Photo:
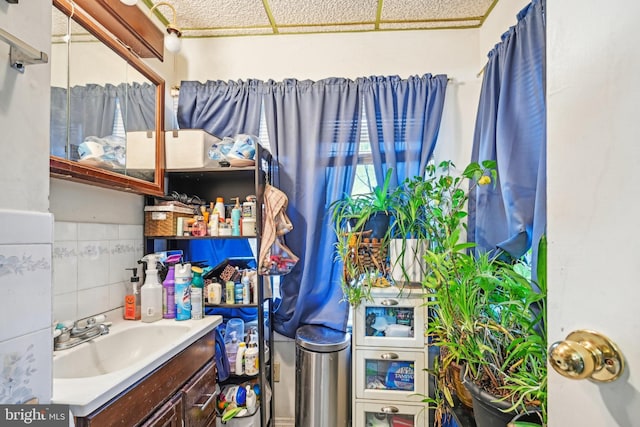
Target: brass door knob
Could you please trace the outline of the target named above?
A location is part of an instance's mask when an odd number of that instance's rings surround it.
[[[554,342],[549,349],[549,362],[556,371],[565,377],[572,379],[588,379],[599,382],[610,382],[616,380],[624,370],[624,359],[621,353],[613,342],[601,334],[593,331],[579,330],[569,334],[564,341]]]

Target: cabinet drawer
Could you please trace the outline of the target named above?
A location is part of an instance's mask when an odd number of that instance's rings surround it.
[[[356,350],[358,356],[355,363],[355,393],[357,398],[410,401],[414,402],[421,401],[427,394],[427,374],[424,370],[426,365],[426,353],[422,351],[397,351],[388,349],[370,350],[364,350],[360,348]]]
[[[423,298],[419,297],[406,298],[391,297],[375,297],[372,302],[363,303],[354,311],[354,327],[355,343],[360,346],[408,348],[423,348],[425,344],[426,312]]]
[[[404,403],[390,402],[357,401],[354,410],[354,426],[358,426],[373,427],[382,425],[393,427],[427,427],[428,423],[428,410],[426,404],[416,405],[409,405]]]
[[[184,423],[184,427],[205,427],[213,424],[215,419],[216,394],[216,377],[215,364],[210,362],[188,383],[183,387]]]

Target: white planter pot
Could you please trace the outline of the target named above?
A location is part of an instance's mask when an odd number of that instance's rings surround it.
[[[396,282],[400,281],[421,282],[426,272],[427,267],[424,259],[424,255],[428,246],[428,241],[421,239],[391,239],[390,244],[389,253],[390,264],[392,272],[392,277]]]

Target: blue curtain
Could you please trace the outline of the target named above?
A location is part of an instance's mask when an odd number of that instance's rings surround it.
[[[287,337],[295,337],[296,329],[305,324],[316,324],[342,331],[346,329],[349,304],[341,301],[343,297],[340,282],[342,267],[334,262],[336,238],[332,230],[329,214],[329,204],[349,192],[353,184],[357,162],[357,149],[360,129],[361,103],[358,83],[347,79],[331,78],[316,82],[308,81],[286,80],[280,83],[269,81],[264,84],[264,108],[270,142],[280,166],[277,186],[289,196],[288,214],[295,228],[286,236],[286,243],[301,260],[288,275],[282,277],[281,288],[282,299],[274,317],[274,329]]]
[[[447,76],[426,74],[422,76],[413,76],[403,80],[399,76],[362,78],[357,81],[362,87],[363,98],[374,167],[377,183],[383,183],[387,169],[393,168],[391,188],[395,187],[407,178],[424,175],[426,166],[433,152],[439,131],[447,84]]]
[[[261,103],[261,96],[258,90],[258,82],[253,80],[246,82],[240,81],[236,82],[210,81],[203,83],[195,81],[181,81],[178,105],[178,124],[181,129],[203,129],[208,132],[219,137],[232,137],[237,134],[245,133],[258,136],[259,130]],[[217,239],[207,239],[189,241],[189,255],[194,259],[207,260],[213,267],[229,256],[250,257],[254,256],[247,240],[243,239],[229,241]],[[249,310],[255,314],[255,309]]]
[[[123,117],[124,127],[126,131],[142,131],[155,129],[156,86],[148,83],[123,83],[117,86],[117,92]]]
[[[204,83],[192,81],[181,81],[179,96],[177,118],[180,129],[202,129],[221,138],[226,137],[231,137],[236,134],[243,133],[258,135],[259,129],[261,105],[260,82],[255,80],[233,82],[211,81]]]
[[[273,318],[275,330],[293,339],[298,327],[307,324],[318,324],[338,330],[346,330],[349,305],[344,302],[340,283],[343,266],[334,262],[336,241],[329,215],[329,205],[352,190],[357,165],[362,109],[365,102],[376,174],[380,183],[384,176],[383,167],[394,167],[396,184],[410,176],[422,174],[433,150],[440,123],[447,81],[446,76],[426,75],[403,80],[396,76],[363,78],[355,80],[332,78],[316,81],[288,79],[281,82],[268,81],[230,82],[182,82],[178,110],[178,120],[181,128],[202,128],[221,137],[241,132],[258,134],[260,106],[263,105],[272,153],[278,162],[273,184],[287,194],[289,201],[287,213],[295,227],[286,237],[286,244],[301,259],[290,273],[282,277],[281,286],[282,298]]]
[[[518,259],[533,246],[533,267],[537,258],[537,244],[546,227],[546,117],[545,94],[545,44],[544,1],[535,0],[518,14],[517,24],[511,28],[502,36],[502,40],[488,54],[488,61],[485,67],[476,124],[472,154],[472,161],[497,160],[498,181],[495,186],[477,187],[470,195],[468,239],[477,243],[478,250],[493,251],[499,247]]]

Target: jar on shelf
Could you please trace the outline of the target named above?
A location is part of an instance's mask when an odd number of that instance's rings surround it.
[[[207,234],[207,225],[204,220],[204,216],[196,216],[195,218],[195,222],[192,226],[191,235],[194,236],[199,237],[206,236]]]

